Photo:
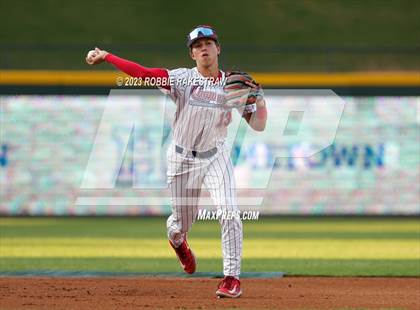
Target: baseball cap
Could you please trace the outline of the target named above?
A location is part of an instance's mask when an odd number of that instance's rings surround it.
[[[211,26],[205,25],[200,25],[196,27],[188,34],[187,39],[187,46],[190,47],[197,40],[203,38],[208,38],[212,39],[218,43],[218,39],[217,35],[215,31]]]

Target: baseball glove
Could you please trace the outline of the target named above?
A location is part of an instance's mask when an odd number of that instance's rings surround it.
[[[225,92],[225,107],[229,109],[236,108],[245,107],[245,112],[250,113],[256,111],[256,102],[258,98],[263,96],[262,88],[260,86],[250,75],[244,72],[238,71],[228,71],[225,75],[224,94]]]

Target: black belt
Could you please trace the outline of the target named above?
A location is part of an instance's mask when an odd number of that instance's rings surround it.
[[[210,150],[201,152],[197,151],[187,151],[187,154],[191,154],[193,157],[202,158],[207,158],[211,157],[216,154],[218,150],[217,147],[215,147],[211,149]],[[180,146],[176,145],[175,146],[176,152],[182,154],[184,153],[184,148]]]

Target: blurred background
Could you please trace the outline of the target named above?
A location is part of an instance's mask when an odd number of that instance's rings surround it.
[[[141,206],[125,205],[114,206],[106,199],[118,197],[139,197],[140,193],[132,188],[132,176],[138,172],[147,186],[163,186],[165,178],[165,157],[154,155],[161,149],[155,138],[160,133],[159,116],[146,127],[139,128],[140,132],[128,147],[123,165],[119,169],[117,186],[113,191],[87,193],[92,197],[100,196],[104,199],[76,206],[75,201],[80,195],[80,186],[95,136],[110,90],[116,88],[115,79],[119,74],[109,63],[93,67],[86,66],[84,59],[87,52],[96,46],[149,67],[194,67],[186,47],[186,34],[197,24],[211,24],[217,29],[222,47],[220,66],[225,70],[234,68],[249,72],[267,89],[332,89],[347,102],[334,144],[305,161],[295,157],[311,147],[311,141],[289,142],[273,133],[264,140],[252,139],[234,147],[242,150],[232,154],[237,174],[241,175],[244,187],[253,188],[275,166],[263,205],[253,207],[265,214],[300,215],[419,215],[419,182],[420,2],[408,0],[288,1],[139,1],[9,1],[1,0],[0,74],[1,126],[0,171],[0,214],[8,215],[166,215],[170,213],[169,201],[145,203]],[[124,150],[119,134],[128,128],[114,128],[109,138],[115,142],[115,150]],[[278,148],[286,150],[290,157],[275,160],[272,154]],[[274,96],[271,103],[271,120],[280,112]],[[139,162],[134,162],[131,155],[134,150],[143,154]],[[167,138],[170,125],[169,120],[164,126]],[[307,98],[297,97],[290,99],[304,102]]]
[[[238,67],[246,71],[286,72],[385,71],[417,71],[419,67],[419,1],[405,0],[336,1],[332,0],[306,1],[214,1],[207,3],[192,1],[175,2],[165,1],[90,1],[86,3],[80,0],[70,2],[41,0],[36,2],[19,0],[12,3],[3,0],[1,14],[2,25],[1,48],[1,69],[74,70],[88,70],[84,62],[85,52],[97,46],[153,67],[173,68],[193,65],[186,50],[186,34],[197,24],[211,24],[217,29],[222,47],[221,64],[223,68]],[[108,66],[101,66],[94,70],[109,70]]]

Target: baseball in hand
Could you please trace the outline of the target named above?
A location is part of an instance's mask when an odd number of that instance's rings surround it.
[[[93,64],[93,59],[96,55],[97,57],[97,52],[94,50],[90,50],[87,55],[86,60],[87,63],[89,64]]]

